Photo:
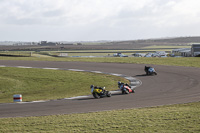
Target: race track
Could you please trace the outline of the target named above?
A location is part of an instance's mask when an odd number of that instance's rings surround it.
[[[10,61],[0,60],[0,65],[11,66],[21,66],[43,68],[50,68],[73,69],[77,69],[93,71],[100,71],[104,72],[122,74],[134,77],[142,81],[142,85],[136,88],[136,93],[127,95],[114,95],[110,98],[95,99],[91,97],[68,100],[54,100],[46,102],[38,102],[21,104],[17,103],[4,104],[0,104],[0,117],[18,117],[31,116],[52,115],[59,114],[82,113],[99,111],[119,109],[135,108],[155,106],[170,104],[186,103],[191,102],[200,101],[200,68],[179,67],[175,66],[165,66],[151,65],[157,69],[158,75],[156,76],[144,76],[144,65],[134,64],[107,63],[98,63],[76,62],[58,62],[36,61]]]

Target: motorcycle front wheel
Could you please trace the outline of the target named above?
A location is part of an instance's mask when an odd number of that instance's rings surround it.
[[[106,95],[107,97],[111,97],[111,92],[107,91]]]

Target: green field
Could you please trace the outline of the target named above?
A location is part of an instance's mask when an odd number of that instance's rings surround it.
[[[75,114],[63,115],[57,115],[49,116],[33,117],[11,118],[0,118],[0,132],[45,132],[53,132],[51,133],[60,132],[103,132],[108,133],[106,132],[113,133],[113,132],[130,133],[134,132],[137,133],[143,132],[152,133],[156,132],[163,133],[200,133],[200,102],[196,102],[198,103],[193,103],[176,105],[164,106],[147,108],[119,110],[98,112],[94,113]]]
[[[87,58],[73,57],[75,58],[69,57],[16,57],[7,57],[4,56],[0,57],[0,60],[24,60],[41,61],[73,61],[90,62],[99,62],[116,63],[125,63],[142,64],[150,64],[161,65],[178,66],[198,67],[200,67],[200,58],[196,57],[191,57],[173,58],[175,57],[162,58],[150,57],[152,58],[138,57],[124,57],[126,58],[120,57],[105,57],[91,58]]]
[[[30,57],[31,56],[31,52],[27,51],[0,51],[0,55],[2,56],[3,55],[12,56],[25,57]]]
[[[47,100],[52,99],[57,99],[70,97],[84,95],[90,95],[90,85],[93,84],[99,86],[105,86],[107,90],[118,90],[117,83],[119,81],[130,83],[125,79],[120,77],[102,74],[98,74],[86,72],[77,72],[61,70],[47,70],[41,69],[19,68],[3,68],[3,66],[0,70],[0,103],[6,103],[13,102],[13,94],[22,94],[23,98],[23,101]]]
[[[149,48],[154,49],[154,48],[158,49],[159,48],[166,49],[164,48],[170,49],[168,48],[172,49],[185,48],[191,48],[191,45],[185,46],[163,46],[151,45],[153,46],[142,47],[146,49]]]

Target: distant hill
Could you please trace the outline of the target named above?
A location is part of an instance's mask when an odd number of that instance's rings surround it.
[[[140,46],[138,45],[188,45],[190,43],[200,43],[200,36],[196,36],[194,37],[180,37],[168,38],[152,39],[148,39],[134,40],[124,41],[114,42],[114,44],[118,44],[119,45],[124,44],[128,44],[130,45],[131,44]]]
[[[23,50],[27,51],[28,50],[33,51],[37,51],[50,50],[48,51],[57,50],[117,50],[122,49],[120,50],[131,49],[139,49],[143,47],[154,45],[160,46],[161,45],[176,46],[183,45],[183,46],[192,44],[193,43],[200,43],[200,36],[196,36],[194,37],[180,37],[168,38],[150,39],[133,40],[119,41],[105,41],[100,43],[92,42],[88,44],[88,41],[85,45],[83,41],[82,44],[84,45],[62,45],[62,44],[55,46],[48,46],[30,45],[12,46],[0,46],[0,50],[2,51],[9,50]]]

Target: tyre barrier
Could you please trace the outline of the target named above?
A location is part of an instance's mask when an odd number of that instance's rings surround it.
[[[20,94],[17,94],[13,95],[13,102],[22,102],[22,95]]]

